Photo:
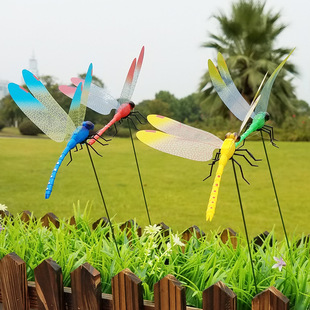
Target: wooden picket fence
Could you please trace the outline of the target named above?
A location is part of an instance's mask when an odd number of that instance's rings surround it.
[[[0,301],[3,305],[3,309],[18,310],[38,309],[43,310],[125,310],[151,310],[155,309],[162,310],[198,310],[198,308],[191,307],[186,305],[185,288],[173,275],[167,275],[154,285],[154,302],[143,300],[143,290],[141,280],[127,268],[112,278],[112,294],[101,293],[101,281],[100,272],[86,262],[70,274],[71,280],[71,287],[64,287],[61,267],[51,259],[45,260],[34,269],[35,282],[27,281],[26,264],[16,253],[11,253],[0,259]],[[221,282],[218,282],[203,291],[203,310],[224,310],[237,309],[237,301],[236,294]],[[252,309],[258,310],[283,310],[289,309],[289,299],[275,288],[271,287],[254,297],[252,301]],[[55,214],[49,213],[40,219],[44,226],[48,227],[52,224],[59,228],[59,222]],[[194,233],[198,238],[205,234],[194,225],[183,233],[183,240],[189,240]],[[225,229],[220,236],[223,241],[231,240],[233,247],[237,239],[235,232],[231,229]],[[21,218],[27,222],[34,218],[28,210],[22,213]],[[122,229],[133,228],[134,221],[128,221],[121,226]],[[93,224],[93,229],[100,224],[106,225],[106,221],[103,217]],[[259,243],[269,233],[265,232],[252,241]],[[7,213],[0,212],[1,216],[11,216]],[[70,221],[73,225],[76,220],[72,217]],[[162,228],[168,228],[165,224],[161,223]],[[141,228],[137,226],[138,233],[141,233]]]

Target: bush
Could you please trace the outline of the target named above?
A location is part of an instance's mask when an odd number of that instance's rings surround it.
[[[38,127],[29,120],[25,120],[19,124],[19,130],[22,135],[30,135],[34,136],[37,135],[42,132]]]

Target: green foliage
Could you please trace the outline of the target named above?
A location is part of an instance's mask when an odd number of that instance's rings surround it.
[[[52,224],[50,230],[42,226],[41,221],[31,221],[26,224],[18,217],[8,219],[3,223],[4,229],[0,233],[0,258],[9,253],[14,252],[27,262],[27,279],[34,281],[34,268],[41,263],[43,259],[51,258],[62,267],[64,286],[70,286],[70,273],[82,264],[88,262],[101,273],[102,292],[111,293],[111,278],[127,267],[143,281],[144,299],[150,300],[154,298],[153,288],[155,283],[168,274],[174,275],[186,288],[186,296],[187,304],[196,307],[202,307],[202,294],[203,290],[219,281],[223,282],[237,294],[238,302],[238,309],[250,309],[252,299],[256,294],[249,256],[244,236],[239,233],[237,239],[237,248],[234,249],[230,240],[224,244],[218,236],[219,231],[215,231],[202,238],[197,238],[196,234],[187,242],[181,239],[180,235],[169,230],[165,236],[160,226],[146,226],[141,237],[137,236],[137,232],[133,227],[127,231],[121,231],[119,224],[113,223],[113,227],[121,259],[118,255],[108,226],[98,226],[95,230],[91,230],[90,209],[86,207],[82,213],[79,204],[74,208],[76,226],[70,225],[65,219],[60,221],[60,229],[55,228]],[[260,292],[273,285],[289,298],[291,309],[306,309],[310,302],[309,288],[310,278],[309,243],[305,237],[297,244],[295,239],[291,240],[292,251],[289,252],[284,241],[277,241],[275,233],[271,232],[260,247],[251,243],[251,251],[258,290]],[[287,265],[280,271],[272,266],[276,263],[274,257],[282,257]],[[270,246],[272,239],[274,243]]]
[[[23,121],[19,124],[19,130],[22,135],[26,135],[35,136],[42,132],[33,122],[27,119]]]
[[[0,132],[5,126],[5,125],[4,121],[0,119]]]

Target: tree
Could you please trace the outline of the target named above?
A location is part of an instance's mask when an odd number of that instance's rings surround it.
[[[213,16],[219,22],[220,28],[220,35],[210,34],[211,40],[203,44],[203,47],[212,48],[223,54],[235,83],[240,92],[250,104],[266,72],[272,73],[280,63],[289,53],[293,49],[289,48],[275,48],[275,43],[278,36],[287,26],[279,22],[281,13],[275,13],[265,10],[265,2],[260,2],[252,0],[241,0],[233,4],[231,16],[227,16],[223,13]],[[287,110],[294,111],[293,101],[297,100],[294,93],[295,89],[292,85],[291,80],[287,79],[287,72],[296,73],[295,66],[287,62],[275,81],[270,99],[268,110],[276,122],[281,123]],[[205,105],[204,110],[210,115],[221,113],[227,117],[229,113],[216,94],[213,89],[208,72],[206,72],[202,78],[200,89],[204,89],[202,96],[202,104]]]

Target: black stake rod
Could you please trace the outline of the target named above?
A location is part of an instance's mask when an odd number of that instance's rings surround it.
[[[135,159],[136,164],[139,177],[142,193],[144,200],[145,205],[148,219],[149,223],[150,226],[151,224],[151,220],[150,218],[149,211],[146,199],[144,188],[141,175],[139,166],[137,157],[133,140],[131,128],[129,120],[129,118],[127,118],[127,121],[129,129],[131,140],[132,145]]]
[[[246,224],[243,207],[242,204],[241,196],[239,188],[238,181],[235,168],[234,161],[233,159],[232,162],[232,163],[235,180],[237,192],[242,216],[244,228],[246,236],[247,244],[250,258],[252,271],[254,282],[256,293],[257,295],[258,293],[257,286],[254,268],[252,257],[249,240],[247,227]]]
[[[89,147],[87,143],[86,142],[87,149],[92,166],[95,176],[99,190],[102,200],[105,210],[110,227],[117,252],[119,257],[121,258],[120,255],[116,240],[114,232],[110,218],[107,207],[105,201],[100,184],[96,170],[94,164],[91,154],[89,150]]]

